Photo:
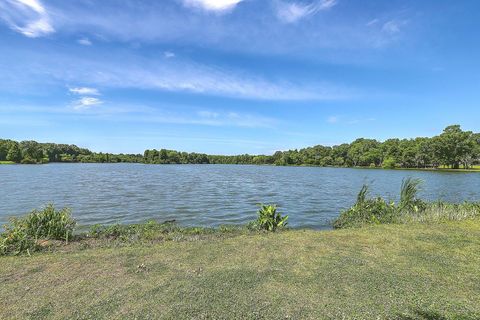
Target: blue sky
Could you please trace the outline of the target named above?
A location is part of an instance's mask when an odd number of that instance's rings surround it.
[[[479,1],[341,0],[124,0],[0,0],[0,138],[76,144],[96,151],[138,153],[148,148],[163,148],[219,154],[264,153],[319,144],[332,145],[351,141],[358,137],[376,138],[430,136],[437,134],[448,124],[460,124],[466,129],[480,131],[480,35]]]

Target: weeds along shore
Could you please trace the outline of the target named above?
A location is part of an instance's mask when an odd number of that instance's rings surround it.
[[[137,224],[93,225],[86,231],[76,232],[77,224],[69,208],[56,209],[52,203],[39,210],[34,210],[24,217],[11,219],[0,235],[0,255],[13,255],[30,254],[41,251],[72,250],[101,247],[124,246],[135,244],[149,244],[168,241],[190,241],[214,239],[259,233],[284,231],[288,229],[288,216],[280,213],[276,205],[260,205],[257,219],[243,226],[222,226],[217,228],[203,227],[183,227],[172,221],[161,222],[153,221]],[[437,223],[480,218],[480,202],[449,203],[441,201],[427,202],[417,196],[422,181],[408,178],[403,181],[400,190],[400,201],[396,203],[379,197],[374,198],[370,197],[368,184],[362,187],[353,206],[343,211],[332,223],[333,229],[359,228],[370,225],[382,224]]]

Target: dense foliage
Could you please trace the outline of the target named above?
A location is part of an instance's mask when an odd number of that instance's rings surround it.
[[[135,155],[100,153],[95,153],[87,149],[74,145],[47,143],[40,143],[33,141],[26,141],[18,142],[11,140],[4,140],[0,139],[0,161],[9,161],[17,163],[28,164],[55,162],[88,162],[105,163],[128,162],[142,162],[144,158],[140,155]]]
[[[171,150],[145,150],[144,157],[144,163],[169,164],[184,164],[188,163],[199,164],[259,164],[282,165],[299,165],[361,167],[408,168],[436,168],[444,166],[456,169],[462,167],[467,169],[480,162],[480,134],[469,131],[463,131],[459,125],[448,126],[440,135],[431,138],[399,139],[389,139],[383,142],[371,139],[360,138],[349,144],[343,144],[331,147],[320,145],[299,150],[279,151],[270,156],[264,155],[244,155],[226,156],[179,152]]]
[[[18,142],[10,140],[0,140],[0,161],[9,161],[18,163],[77,162],[98,162],[105,163],[128,162],[141,162],[149,164],[249,164],[286,165],[334,166],[343,167],[373,167],[396,168],[437,168],[442,166],[455,169],[462,168],[468,169],[475,165],[480,164],[480,133],[474,133],[470,131],[463,131],[459,125],[448,126],[440,135],[431,138],[399,139],[389,139],[383,142],[372,139],[360,138],[349,144],[345,143],[331,147],[319,145],[298,150],[278,151],[271,155],[237,155],[231,156],[181,152],[164,149],[146,150],[143,155],[125,154],[95,153],[89,150],[72,145],[47,143],[40,143],[33,141],[26,141]]]
[[[254,221],[253,226],[261,230],[269,231],[274,232],[278,229],[283,228],[287,226],[288,215],[283,217],[280,212],[278,212],[276,205],[267,205],[261,204],[259,209],[257,213],[258,213],[258,217],[256,221]]]
[[[41,210],[34,210],[24,218],[13,218],[9,225],[4,226],[4,232],[0,234],[0,255],[9,254],[16,254],[26,252],[34,251],[41,247],[41,241],[50,240],[55,240],[68,241],[72,236],[76,221],[72,218],[70,209],[64,208],[58,211],[51,203]]]

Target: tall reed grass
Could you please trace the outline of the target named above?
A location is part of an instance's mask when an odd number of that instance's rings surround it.
[[[441,201],[433,202],[426,202],[417,196],[423,181],[409,178],[403,180],[400,191],[400,200],[397,205],[392,201],[387,201],[381,197],[373,198],[368,198],[369,186],[363,185],[358,195],[356,203],[348,209],[341,212],[340,216],[333,221],[333,228],[341,228],[360,227],[365,225],[389,223],[410,223],[415,222],[428,223],[457,220],[471,219],[480,217],[480,202],[449,203]]]

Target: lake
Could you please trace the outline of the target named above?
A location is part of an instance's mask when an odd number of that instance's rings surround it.
[[[182,225],[217,226],[224,224],[243,224],[255,218],[258,203],[277,203],[281,212],[289,215],[289,226],[316,229],[328,228],[330,221],[336,217],[340,211],[352,205],[363,183],[370,183],[372,194],[396,200],[398,196],[402,179],[406,177],[420,178],[424,181],[421,194],[423,198],[432,200],[439,199],[456,202],[467,200],[480,201],[480,173],[463,173],[397,170],[354,169],[342,168],[253,166],[233,165],[155,165],[133,164],[50,164],[46,165],[10,165],[0,166],[1,197],[0,202],[0,224],[7,222],[9,216],[22,215],[51,201],[58,207],[67,206],[72,208],[74,216],[81,225],[143,222],[150,219],[161,221],[174,219]]]

